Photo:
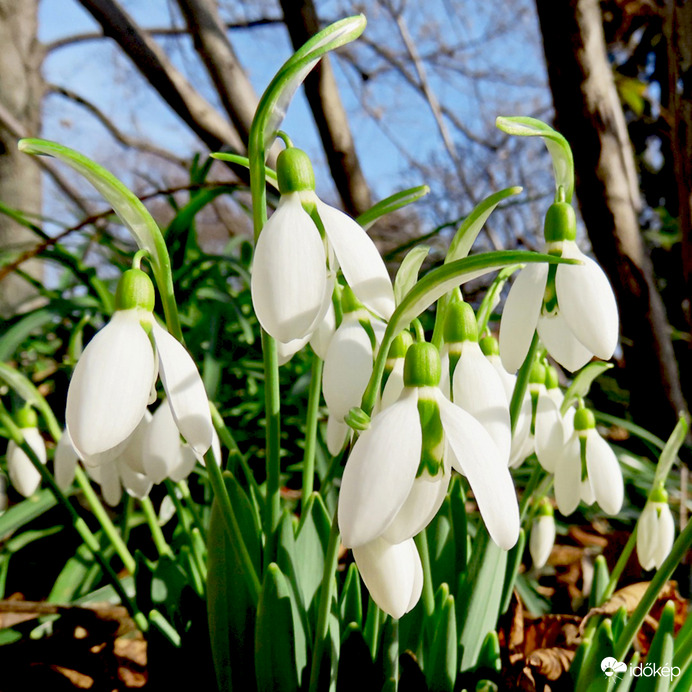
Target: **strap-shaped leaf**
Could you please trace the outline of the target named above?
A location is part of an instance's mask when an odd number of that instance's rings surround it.
[[[356,218],[358,224],[367,229],[380,218],[390,213],[419,200],[430,192],[430,188],[426,185],[421,185],[398,192],[378,202],[365,212]]]
[[[511,117],[501,117],[496,118],[496,127],[510,135],[527,136],[541,136],[552,158],[556,187],[556,191],[563,187],[566,202],[571,202],[574,190],[574,163],[571,149],[566,139],[559,133],[545,123],[535,118],[519,116]]]

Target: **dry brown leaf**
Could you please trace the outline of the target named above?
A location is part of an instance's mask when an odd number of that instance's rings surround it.
[[[575,654],[573,650],[555,647],[551,648],[535,649],[527,658],[527,665],[533,669],[537,674],[542,676],[551,681],[555,681],[564,673],[568,671]]]

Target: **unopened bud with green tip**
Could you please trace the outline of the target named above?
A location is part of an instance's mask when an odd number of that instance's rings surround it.
[[[279,154],[277,158],[277,175],[279,188],[281,195],[296,192],[315,191],[315,181],[314,170],[308,155],[303,151],[294,147],[288,147]]]
[[[493,336],[487,336],[480,339],[479,343],[482,351],[485,356],[500,356],[499,345],[498,340]]]
[[[344,418],[346,424],[354,430],[362,432],[368,429],[371,421],[370,416],[359,407],[352,407]]]
[[[117,286],[115,298],[115,310],[142,309],[152,313],[155,303],[155,292],[153,284],[148,275],[140,269],[133,268],[124,272]]]
[[[435,387],[439,385],[441,374],[441,365],[439,352],[436,347],[429,343],[425,342],[421,342],[411,345],[406,354],[404,366],[404,383],[406,387]]]
[[[536,517],[545,516],[554,516],[554,511],[552,506],[550,502],[547,498],[543,498],[537,508],[536,513]]]
[[[549,208],[546,214],[544,226],[544,236],[547,243],[559,243],[563,241],[574,241],[576,238],[576,215],[573,206],[566,202],[555,202]]]

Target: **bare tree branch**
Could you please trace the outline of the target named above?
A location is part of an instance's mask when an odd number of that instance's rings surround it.
[[[105,35],[114,39],[138,69],[165,101],[212,151],[227,147],[239,152],[245,152],[245,145],[236,131],[192,86],[172,64],[165,53],[149,34],[142,30],[115,0],[79,0],[80,4],[91,14],[102,27]]]
[[[118,129],[109,117],[93,103],[68,88],[53,84],[49,84],[46,88],[47,92],[61,96],[70,100],[83,107],[96,118],[113,137],[117,141],[124,146],[157,156],[181,167],[186,167],[186,161],[172,152],[157,146],[150,141],[131,136]]]
[[[195,48],[199,54],[216,88],[222,103],[243,141],[247,143],[251,124],[258,101],[257,96],[227,37],[225,27],[219,15],[216,0],[177,0],[185,18],[189,31],[193,38]]]
[[[304,83],[305,92],[317,126],[333,179],[346,211],[353,215],[358,215],[368,209],[372,203],[370,191],[362,171],[355,148],[347,116],[342,104],[330,60],[326,55],[307,77]],[[285,21],[293,44],[296,49],[321,29],[320,28],[313,0],[281,0]]]

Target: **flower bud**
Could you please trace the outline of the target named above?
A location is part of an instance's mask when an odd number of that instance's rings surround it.
[[[591,410],[581,407],[575,412],[574,421],[574,429],[577,431],[583,431],[595,428],[596,425],[595,420],[595,416]]]
[[[576,240],[576,215],[571,204],[564,202],[556,202],[550,206],[546,214],[544,226],[544,236],[547,243],[560,242],[565,240],[572,241]]]
[[[29,406],[25,406],[15,414],[15,420],[19,428],[23,429],[34,428],[38,428],[38,418],[34,409]]]
[[[155,304],[155,293],[153,283],[147,274],[139,269],[133,268],[124,272],[117,286],[115,298],[115,306],[116,310],[125,310],[137,308],[152,312]]]
[[[294,147],[289,147],[281,152],[277,158],[277,173],[279,189],[282,195],[294,192],[315,191],[315,182],[314,171],[310,160],[307,154],[303,151]]]
[[[411,345],[407,352],[404,367],[404,383],[406,387],[425,387],[429,386],[434,387],[440,384],[441,372],[441,364],[438,350],[432,344],[425,342],[422,342]]]

